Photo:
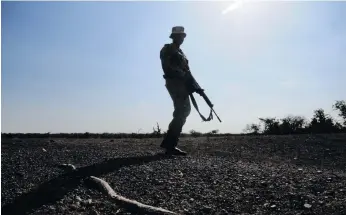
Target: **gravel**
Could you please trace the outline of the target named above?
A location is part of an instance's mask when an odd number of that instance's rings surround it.
[[[77,139],[2,139],[1,189],[2,207],[2,214],[83,214],[87,215],[108,214],[135,214],[111,202],[109,198],[86,180],[91,176],[102,178],[120,195],[152,206],[159,207],[182,214],[346,214],[346,134],[341,134],[329,135],[252,136],[240,136],[205,138],[183,138],[179,146],[190,154],[185,157],[170,157],[162,155],[159,147],[160,139]]]

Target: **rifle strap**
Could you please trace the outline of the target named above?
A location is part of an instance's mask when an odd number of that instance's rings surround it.
[[[200,112],[196,101],[193,95],[193,93],[190,93],[190,97],[193,104],[193,105],[199,114],[203,121],[211,121],[213,118],[212,110],[210,110],[210,113],[208,118],[205,118]]]

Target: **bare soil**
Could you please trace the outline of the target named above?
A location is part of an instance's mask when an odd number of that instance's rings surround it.
[[[89,176],[95,176],[107,181],[118,194],[145,204],[163,208],[181,214],[304,214],[339,215],[346,214],[346,134],[324,135],[260,136],[239,136],[207,138],[182,138],[179,146],[190,154],[185,157],[171,157],[162,155],[159,146],[161,139],[119,139],[114,141],[103,139],[2,139],[1,148],[1,199],[3,215],[30,214],[67,214],[95,215],[100,214],[138,214],[110,201],[109,197],[99,191],[88,182]],[[73,171],[59,168],[60,164],[73,164],[77,169]]]

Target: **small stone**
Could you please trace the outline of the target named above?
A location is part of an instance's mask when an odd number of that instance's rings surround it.
[[[202,210],[204,210],[202,211],[208,214],[210,214],[210,213],[212,210],[212,208],[208,206],[204,206]]]
[[[309,209],[310,208],[313,206],[307,203],[306,204],[305,202],[304,207]]]
[[[76,195],[76,200],[81,202],[82,201],[81,197],[77,196]]]
[[[44,152],[46,152],[48,151],[44,148],[42,148],[43,153]]]
[[[72,210],[73,209],[78,209],[79,208],[79,204],[75,204],[77,203],[71,205]],[[78,201],[78,203],[79,203],[79,202]]]
[[[94,209],[90,212],[90,215],[100,215],[100,213]],[[116,212],[117,214],[120,209]]]
[[[16,194],[18,195],[22,195],[24,193],[21,191],[17,191]]]
[[[270,206],[271,208],[275,208],[277,206],[275,204]]]
[[[227,210],[223,209],[222,208],[221,215],[228,215],[229,214]]]

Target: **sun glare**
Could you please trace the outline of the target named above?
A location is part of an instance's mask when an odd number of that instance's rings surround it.
[[[224,15],[232,11],[242,7],[243,5],[243,0],[233,0],[235,1],[224,10],[222,12],[223,16]]]

